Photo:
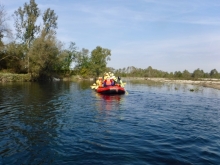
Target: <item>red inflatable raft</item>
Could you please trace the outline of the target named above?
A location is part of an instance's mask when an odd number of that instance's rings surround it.
[[[99,86],[96,90],[97,93],[104,94],[124,94],[125,93],[125,89],[122,87],[116,85],[114,86],[100,87]]]

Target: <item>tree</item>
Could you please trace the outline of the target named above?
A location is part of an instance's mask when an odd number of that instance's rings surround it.
[[[81,76],[85,77],[89,75],[91,71],[90,70],[90,63],[89,50],[84,48],[79,52],[78,53],[75,59],[76,66],[75,64],[75,70],[76,70],[78,74],[83,75]]]
[[[20,44],[16,44],[15,42],[12,42],[6,45],[5,46],[4,52],[2,54],[2,58],[0,60],[0,69],[9,69],[14,72],[19,73],[24,73],[26,69],[24,68],[26,67],[25,64],[24,55],[25,49],[24,45]]]
[[[148,76],[146,77],[151,77],[153,68],[150,66],[147,68],[147,74]]]
[[[115,73],[116,70],[112,67],[107,67],[106,69],[106,73],[107,72]]]
[[[216,69],[212,69],[210,72],[210,74],[209,74],[211,78],[218,78],[218,71]]]
[[[197,69],[193,72],[192,77],[197,79],[198,78],[203,78],[204,77],[204,73],[202,69],[201,71],[199,68]]]
[[[70,68],[73,62],[76,58],[77,54],[78,56],[77,48],[78,47],[76,47],[74,42],[71,42],[69,46],[69,49],[61,50],[61,52],[58,57],[59,61],[57,64],[56,69],[58,71],[65,72],[65,73],[70,71],[71,68]]]
[[[55,32],[53,33],[56,34],[55,29],[57,29],[57,22],[58,16],[56,16],[55,12],[49,8],[44,12],[43,17],[43,24],[44,24],[42,32],[46,34],[44,35],[46,35],[51,31]]]
[[[36,25],[37,18],[39,17],[40,13],[40,11],[36,3],[35,4],[35,0],[30,0],[30,4],[25,3],[23,8],[19,7],[17,11],[14,12],[15,23],[16,33],[17,38],[21,40],[22,43],[26,44],[27,48],[30,49],[30,46],[34,40],[36,36],[39,32],[40,28],[40,26]],[[28,72],[29,74],[29,56],[27,56],[27,60]],[[26,54],[28,54],[27,52]]]
[[[94,49],[91,53],[91,69],[96,76],[98,76],[103,73],[104,73],[105,69],[106,71],[107,61],[109,61],[110,60],[111,52],[109,49],[106,49],[99,46],[97,46],[96,49]]]
[[[57,43],[56,38],[53,34],[51,34],[46,37],[47,38],[41,37],[37,38],[33,43],[33,46],[30,48],[28,56],[30,56],[30,72],[32,76],[33,79],[35,79],[43,77],[49,77],[54,70],[57,65],[58,60],[59,61],[58,57],[59,51],[58,46],[55,44]]]
[[[0,49],[3,45],[2,38],[5,37],[10,37],[12,34],[10,28],[9,30],[7,23],[6,25],[6,21],[9,19],[6,17],[6,13],[4,9],[4,6],[0,4]]]
[[[183,77],[182,76],[182,73],[179,71],[175,71],[174,73],[174,77],[179,78]]]
[[[36,25],[37,18],[39,17],[40,13],[40,11],[36,3],[35,4],[35,0],[30,0],[30,4],[25,3],[23,8],[19,7],[17,11],[14,12],[15,23],[16,33],[17,38],[21,40],[22,42],[26,44],[29,49],[30,47],[31,42],[34,40],[34,39],[37,33],[38,35],[40,28],[40,26]]]
[[[188,70],[184,70],[182,74],[182,77],[185,79],[190,79],[191,78],[191,74]]]
[[[6,23],[6,22],[8,19],[6,16],[6,12],[3,5],[0,4],[0,69],[8,69],[8,67],[9,67],[7,62],[9,61],[9,57],[12,57],[6,53],[4,44],[2,40],[5,37],[10,37],[12,33],[11,34],[11,30],[8,27]]]

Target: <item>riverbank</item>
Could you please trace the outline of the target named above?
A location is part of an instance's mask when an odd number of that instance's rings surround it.
[[[200,78],[202,79],[194,80],[179,80],[163,78],[145,78],[137,77],[127,78],[127,77],[122,79],[125,81],[130,80],[136,81],[135,80],[139,81],[140,80],[145,82],[149,82],[151,81],[161,83],[179,83],[186,84],[197,85],[205,87],[208,87],[220,90],[220,79]],[[0,82],[18,82],[18,81],[22,82],[26,82],[31,81],[31,75],[29,74],[22,74],[4,73],[0,73]],[[71,76],[69,77],[62,78],[62,81],[70,81],[80,80],[84,79],[79,76]],[[87,80],[94,81],[93,77],[89,79],[85,79]],[[54,78],[55,80],[59,80],[60,81],[61,79]]]
[[[8,73],[0,72],[0,82],[4,83],[5,82],[28,82],[32,81],[31,76],[31,74],[22,74]],[[94,81],[94,79],[92,78],[82,78],[81,76],[77,75],[63,77],[59,75],[55,75],[57,76],[54,76],[50,78],[49,78],[45,80],[54,81],[72,81],[85,80]]]
[[[203,78],[196,80],[178,80],[162,78],[125,78],[123,79],[136,80],[151,81],[163,83],[177,83],[186,84],[197,85],[205,87],[208,87],[220,90],[220,79],[211,79],[207,78],[201,79]]]
[[[6,73],[0,73],[0,82],[26,82],[31,81],[31,75],[29,74],[22,74]]]

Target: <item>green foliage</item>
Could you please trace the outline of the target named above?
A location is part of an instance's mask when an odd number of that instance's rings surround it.
[[[40,31],[40,25],[36,24],[37,20],[40,15],[40,10],[35,2],[35,0],[30,0],[30,3],[25,3],[23,7],[19,7],[14,13],[15,22],[16,34],[17,38],[24,44],[26,44],[27,50],[28,51],[23,54],[27,55],[26,60],[28,72],[28,74],[30,70],[34,71],[39,70],[43,66],[38,66],[31,64],[35,68],[30,68],[30,57],[31,55],[33,60],[33,54],[31,54],[29,49],[32,49],[31,52],[35,54],[35,56],[37,56],[35,52],[33,52],[33,41],[36,45],[35,38],[36,40],[37,36]],[[42,28],[40,37],[47,37],[47,35],[51,35],[52,31],[55,35],[55,30],[57,27],[57,17],[54,11],[49,8],[44,12],[43,17],[43,30]]]
[[[25,46],[22,44],[17,44],[14,42],[12,42],[8,44],[3,48],[5,49],[1,51],[0,56],[1,57],[0,62],[0,69],[7,69],[17,73],[25,73],[25,66],[26,68],[25,62],[25,58],[24,53],[26,50],[25,51]]]
[[[60,52],[58,56],[58,60],[57,64],[55,68],[56,72],[65,73],[70,72],[71,68],[70,68],[73,61],[73,59],[74,61],[78,53],[76,50],[78,48],[76,47],[74,42],[71,42],[69,46],[69,49],[60,50],[62,49],[60,48],[59,47]]]
[[[30,72],[33,78],[35,79],[42,76],[47,76],[54,71],[55,66],[56,67],[58,59],[59,50],[56,44],[56,40],[55,36],[51,34],[52,35],[48,35],[46,38],[42,37],[37,38],[34,42],[30,50],[29,49],[30,64]]]
[[[199,68],[197,69],[193,72],[192,77],[196,79],[200,78],[204,78],[204,74],[203,70],[200,70]]]
[[[5,73],[0,73],[0,82],[12,82],[23,81],[21,82],[27,81],[31,81],[31,77],[30,74],[19,74]]]
[[[122,77],[168,77],[169,74],[166,72],[161,71],[156,69],[154,69],[150,66],[146,69],[137,68],[133,66],[132,66],[130,67],[129,67],[121,69],[115,70],[115,74],[120,75]]]
[[[146,69],[137,68],[133,66],[125,68],[115,70],[114,72],[116,75],[120,75],[122,77],[155,77],[166,78],[185,79],[189,79],[208,78],[220,78],[220,75],[216,69],[211,70],[211,72],[209,73],[204,73],[204,71],[199,69],[197,69],[192,73],[188,72],[190,71],[184,70],[183,72],[179,71],[171,72],[170,73],[154,69],[150,66]]]
[[[107,67],[105,70],[105,72],[109,72],[114,73],[115,71],[116,70],[112,67]]]
[[[89,56],[89,51],[88,49],[84,49],[84,48],[79,52],[77,53],[74,60],[75,64],[75,68],[76,72],[84,77],[86,77],[91,74],[91,63],[90,59],[91,60]]]
[[[39,17],[40,13],[40,11],[36,3],[35,4],[35,0],[30,0],[30,2],[29,4],[25,3],[23,7],[24,8],[20,7],[14,12],[15,24],[17,38],[19,38],[23,43],[27,44],[28,49],[29,48],[31,43],[34,39],[36,34],[39,32],[40,28],[40,26],[36,25],[37,18]]]
[[[218,71],[216,69],[212,69],[214,70],[211,70],[209,75],[210,75],[211,78],[220,78]]]
[[[13,42],[5,46],[2,45],[0,52],[0,62],[1,66],[0,69],[7,69],[18,73],[22,72],[31,73],[33,79],[38,79],[38,78],[46,75],[50,75],[54,72],[59,73],[65,73],[70,72],[70,67],[73,62],[75,62],[75,73],[79,74],[85,77],[91,75],[98,75],[106,70],[107,61],[110,60],[111,51],[103,48],[99,46],[94,49],[90,56],[89,50],[85,49],[78,51],[74,42],[71,43],[68,49],[62,49],[62,45],[56,40],[56,36],[57,22],[58,17],[55,13],[55,11],[49,8],[42,14],[43,25],[41,30],[37,22],[41,12],[36,3],[35,0],[30,0],[29,3],[25,3],[23,7],[19,7],[14,13],[15,25],[16,37],[18,42]],[[20,42],[22,44],[16,44]],[[1,21],[1,14],[0,19]]]
[[[75,44],[75,42],[69,50],[62,50],[56,39],[55,33],[56,34],[55,30],[57,27],[57,17],[54,11],[49,8],[43,13],[43,26],[40,30],[40,26],[36,24],[37,20],[40,15],[40,10],[34,0],[30,0],[30,3],[25,3],[23,7],[19,7],[14,13],[16,34],[17,38],[23,44],[16,44],[16,42],[11,43],[5,46],[5,50],[0,52],[1,56],[0,57],[1,69],[8,69],[13,70],[18,73],[27,71],[25,72],[31,73],[33,79],[36,79],[42,76],[52,74],[56,70],[70,70],[70,65],[73,59],[73,47]],[[40,36],[36,37],[39,33],[40,31]]]
[[[40,26],[36,25],[37,18],[39,17],[40,13],[40,11],[36,3],[35,4],[35,0],[30,0],[30,2],[29,4],[25,3],[23,7],[24,8],[20,7],[14,13],[15,24],[16,32],[17,39],[20,39],[21,43],[25,44],[27,48],[27,51],[30,49],[31,45],[35,38],[36,34],[38,34],[40,30]],[[27,70],[29,74],[30,65],[29,67],[29,59],[28,52],[26,52],[25,55],[27,55],[26,60],[27,58]]]
[[[6,10],[5,12],[4,6],[0,4],[0,47],[2,47],[4,45],[2,41],[3,38],[6,37],[11,37],[12,33],[8,26],[7,27],[6,21],[10,18],[5,17],[7,16]]]
[[[190,79],[191,77],[191,73],[189,71],[185,70],[184,70],[182,74],[182,77],[185,79]]]
[[[55,32],[55,30],[57,27],[57,22],[58,16],[56,16],[55,12],[49,8],[44,12],[43,17],[43,25],[44,23],[43,32],[44,30],[45,34],[48,34],[51,30]]]
[[[109,49],[106,49],[99,46],[97,46],[96,49],[94,49],[91,53],[91,69],[92,73],[96,75],[97,76],[98,76],[104,72],[106,70],[107,62],[108,61],[110,60],[111,52]]]
[[[182,78],[182,73],[180,71],[176,71],[175,73],[174,71],[174,77],[177,78]]]

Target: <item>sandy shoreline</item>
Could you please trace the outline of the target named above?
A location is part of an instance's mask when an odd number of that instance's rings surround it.
[[[164,83],[179,83],[184,84],[199,85],[204,87],[208,87],[220,90],[220,79],[207,79],[191,80],[175,80],[163,78],[127,78],[130,79],[134,79],[141,80],[152,81]],[[127,79],[126,77],[125,79]]]

